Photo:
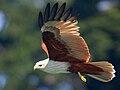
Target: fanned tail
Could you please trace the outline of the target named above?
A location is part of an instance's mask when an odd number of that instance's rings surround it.
[[[91,67],[91,65],[95,67],[93,69],[91,68],[90,71],[87,71],[87,75],[93,78],[103,82],[108,82],[112,80],[115,76],[114,72],[115,74],[115,71],[114,66],[110,63],[106,61],[101,61],[103,62],[87,62],[86,64],[88,67],[89,69]],[[97,72],[97,68],[99,68],[98,70]],[[95,68],[96,66],[96,70]],[[94,71],[91,71],[92,70]],[[90,72],[90,73],[89,74],[89,72]],[[91,72],[92,72],[92,73],[91,74]],[[89,66],[90,66],[90,67],[89,67]]]
[[[111,63],[107,62],[103,61],[105,62],[89,62],[89,64],[93,65],[102,69],[103,71],[104,72],[100,72],[98,75],[90,74],[86,74],[89,76],[103,82],[108,82],[112,80],[115,76],[114,72],[115,73],[114,67]]]

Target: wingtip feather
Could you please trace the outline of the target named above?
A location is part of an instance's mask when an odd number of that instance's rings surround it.
[[[49,2],[46,6],[44,13],[44,23],[48,21],[50,14],[50,4]]]
[[[41,12],[39,12],[38,19],[38,24],[40,28],[43,26],[43,16]]]
[[[67,9],[63,16],[62,15],[61,20],[62,20],[66,21],[69,17],[70,18],[72,10],[72,7],[68,8],[70,9]]]
[[[63,3],[59,9],[55,17],[55,20],[60,20],[60,19],[62,16],[65,10],[66,4],[67,3]]]

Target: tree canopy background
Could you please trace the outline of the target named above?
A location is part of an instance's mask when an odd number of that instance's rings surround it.
[[[120,0],[0,0],[0,17],[2,17],[0,24],[0,90],[81,90],[119,90],[120,74],[120,61],[119,63],[120,57]],[[116,78],[114,78],[111,82],[107,83],[103,83],[93,79],[87,77],[87,83],[83,84],[77,75],[73,74],[64,74],[54,75],[48,74],[38,70],[34,71],[33,68],[34,64],[39,60],[42,60],[46,58],[46,54],[45,53],[41,48],[41,32],[38,26],[37,20],[39,11],[44,9],[44,8],[49,1],[52,5],[56,2],[60,2],[60,6],[63,2],[67,2],[67,7],[72,6],[73,8],[73,16],[74,14],[77,18],[78,17],[80,29],[80,32],[83,37],[86,41],[90,49],[91,55],[91,61],[100,61],[105,60],[110,62],[114,65],[117,72],[116,74]]]

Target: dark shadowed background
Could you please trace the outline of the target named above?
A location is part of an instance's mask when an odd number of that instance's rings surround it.
[[[120,34],[120,0],[0,0],[0,90],[120,90]],[[67,7],[72,6],[73,8],[73,15],[77,16],[79,21],[80,31],[81,34],[86,41],[90,49],[91,55],[91,60],[94,61],[100,61],[105,60],[110,62],[114,65],[117,72],[116,73],[116,78],[114,78],[111,82],[105,83],[100,82],[96,80],[86,77],[88,82],[84,83],[83,83],[76,74],[62,74],[56,75],[48,74],[38,70],[34,71],[33,68],[34,64],[39,60],[42,60],[46,58],[46,54],[45,53],[41,48],[41,32],[38,26],[37,19],[39,11],[44,9],[46,5],[49,1],[52,5],[56,2],[60,2],[60,6],[63,2],[67,2]]]

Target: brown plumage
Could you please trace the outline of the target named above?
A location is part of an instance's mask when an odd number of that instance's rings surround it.
[[[66,3],[63,3],[59,9],[58,8],[58,3],[54,4],[54,5],[50,12],[50,4],[48,3],[45,10],[44,14],[44,18],[41,12],[39,14],[38,22],[42,32],[42,47],[48,56],[48,59],[46,59],[42,61],[37,62],[35,66],[34,65],[35,70],[37,68],[43,68],[42,70],[46,72],[53,73],[76,73],[78,72],[80,76],[80,73],[85,74],[94,78],[101,81],[106,82],[110,81],[115,75],[114,76],[115,71],[113,65],[110,63],[106,61],[102,62],[88,62],[90,58],[90,53],[87,45],[85,41],[82,37],[79,32],[78,33],[80,27],[78,26],[77,25],[78,22],[76,17],[72,16],[71,15],[72,8],[69,8],[69,9],[65,11]]]

